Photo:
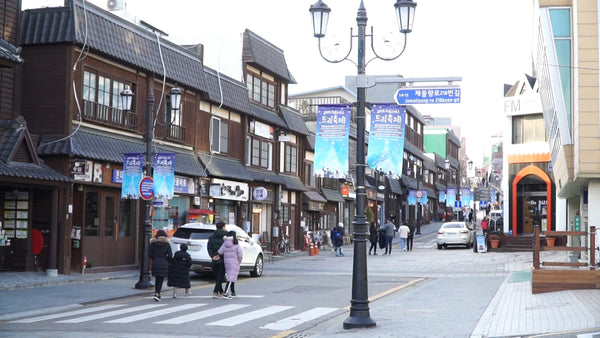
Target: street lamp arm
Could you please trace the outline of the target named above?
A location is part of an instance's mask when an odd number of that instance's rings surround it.
[[[385,61],[391,61],[396,59],[402,55],[405,52],[407,44],[407,33],[404,33],[404,42],[402,50],[395,56],[387,58],[385,57],[380,56],[377,52],[374,46],[373,27],[371,27],[371,33],[370,37],[371,43],[371,49],[375,56],[366,62],[365,66],[369,64],[372,60],[379,59]]]
[[[351,26],[350,31],[350,45],[347,53],[343,58],[335,60],[329,59],[325,57],[322,51],[321,42],[321,38],[318,38],[318,46],[319,52],[322,58],[326,61],[330,63],[339,63],[346,60],[351,62],[355,65],[358,65],[351,59],[347,57],[349,57],[353,47],[353,38],[355,37],[353,34],[353,30]]]

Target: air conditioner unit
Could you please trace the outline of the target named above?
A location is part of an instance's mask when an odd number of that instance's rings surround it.
[[[120,11],[125,9],[125,0],[108,0],[107,3],[107,9],[110,11]]]

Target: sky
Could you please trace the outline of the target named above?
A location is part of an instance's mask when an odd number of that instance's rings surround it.
[[[525,74],[532,74],[533,16],[534,0],[505,0],[498,2],[475,0],[450,1],[446,0],[418,0],[413,30],[407,37],[406,51],[395,61],[372,60],[366,67],[366,75],[400,75],[411,78],[450,77],[462,77],[460,84],[462,93],[461,104],[433,104],[415,106],[424,115],[451,117],[453,124],[461,126],[461,135],[467,139],[466,154],[477,164],[481,162],[484,153],[488,152],[485,140],[499,131],[504,119],[502,101],[504,84],[513,84]],[[346,76],[356,76],[357,69],[354,63],[347,61],[334,64],[326,62],[319,54],[317,39],[313,37],[309,7],[318,0],[170,0],[127,0],[126,12],[131,16],[145,21],[169,34],[168,39],[179,44],[204,43],[207,65],[229,75],[227,57],[242,51],[230,49],[241,44],[240,34],[247,28],[283,50],[289,70],[297,82],[288,88],[291,94],[344,85]],[[402,49],[404,38],[398,31],[394,9],[394,0],[364,0],[368,18],[367,35],[373,29],[374,42],[378,55],[390,57]],[[331,9],[327,34],[322,44],[326,56],[333,58],[346,56],[349,45],[351,27],[357,34],[356,15],[361,0],[323,0]],[[62,6],[64,0],[22,0],[22,9],[47,6]],[[90,0],[94,4],[106,9],[106,0]],[[349,59],[356,61],[356,37]],[[374,56],[367,46],[367,60]],[[397,43],[389,45],[383,42],[384,38]]]

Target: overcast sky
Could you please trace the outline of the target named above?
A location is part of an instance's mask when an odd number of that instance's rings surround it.
[[[454,125],[461,125],[462,135],[467,138],[467,154],[478,164],[484,151],[482,140],[497,132],[503,120],[502,100],[504,84],[513,84],[525,73],[532,74],[531,54],[534,0],[505,0],[498,2],[475,0],[450,1],[446,0],[418,0],[413,31],[409,34],[405,53],[394,61],[373,60],[366,66],[367,75],[401,75],[412,78],[461,76],[462,104],[420,105],[416,107],[422,114],[451,117]],[[181,44],[203,43],[207,54],[214,55],[220,62],[206,60],[208,66],[227,73],[226,57],[239,52],[228,50],[240,40],[240,34],[247,28],[283,50],[291,73],[299,84],[289,86],[291,94],[344,85],[346,75],[357,75],[356,65],[347,61],[331,65],[319,56],[317,39],[313,37],[309,7],[318,0],[161,0],[127,0],[127,11],[130,15],[147,22],[169,34],[168,39]],[[394,0],[363,0],[368,14],[367,33],[373,25],[376,48],[380,55],[389,56],[402,48],[403,36],[391,33],[398,31],[394,9]],[[350,38],[350,27],[356,35],[356,14],[360,0],[324,0],[331,10],[324,52],[333,58],[346,54]],[[63,0],[22,0],[23,8],[63,5]],[[106,9],[106,0],[92,0],[94,4]],[[382,42],[384,38],[398,42],[388,47]],[[357,53],[354,49],[349,56],[355,62]],[[340,46],[337,51],[333,46],[338,41]],[[367,58],[372,56],[368,47]]]

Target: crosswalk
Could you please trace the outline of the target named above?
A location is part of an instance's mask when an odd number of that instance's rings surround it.
[[[292,305],[268,305],[260,306],[239,303],[232,301],[224,305],[217,305],[206,302],[191,300],[191,303],[181,304],[163,302],[140,305],[120,304],[115,304],[92,306],[74,310],[12,320],[7,323],[12,324],[26,324],[46,322],[57,324],[79,324],[89,322],[99,322],[109,324],[129,324],[144,321],[145,325],[149,320],[154,325],[176,325],[192,322],[214,327],[231,327],[247,323],[257,322],[257,319],[268,319],[260,322],[260,329],[278,331],[285,331],[317,319],[341,309],[333,307],[315,307],[303,311]]]

